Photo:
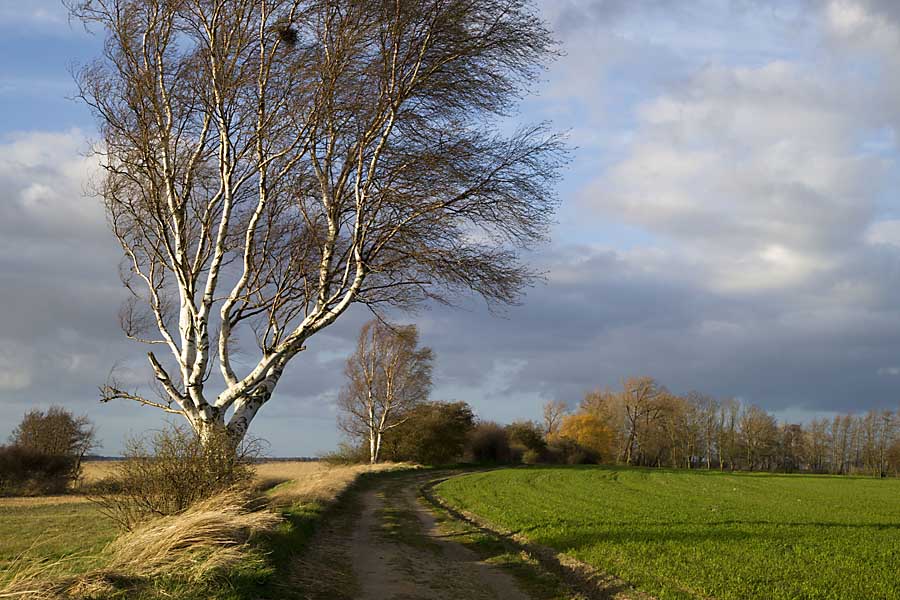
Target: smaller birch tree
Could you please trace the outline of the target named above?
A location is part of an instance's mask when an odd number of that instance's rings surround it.
[[[543,432],[545,436],[550,436],[557,433],[563,419],[566,415],[568,411],[568,407],[566,403],[560,400],[547,401],[543,406]]]
[[[410,409],[427,398],[431,387],[433,352],[429,347],[418,348],[418,331],[415,325],[393,326],[374,320],[365,324],[359,334],[356,351],[349,357],[345,369],[347,381],[337,401],[343,414],[339,417],[339,425],[350,436],[368,443],[371,464],[377,463],[385,433],[407,421]]]

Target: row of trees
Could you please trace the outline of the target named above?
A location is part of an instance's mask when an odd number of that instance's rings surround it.
[[[806,471],[826,473],[868,473],[882,476],[900,470],[900,419],[892,411],[870,411],[863,415],[847,415],[816,419],[806,425],[795,423],[779,423],[775,417],[756,405],[742,403],[734,399],[719,400],[698,392],[677,396],[649,376],[625,379],[620,390],[599,390],[587,393],[576,413],[595,419],[608,430],[609,445],[605,453],[609,460],[632,465],[779,471]],[[564,421],[560,402],[545,406],[545,425],[549,434]]]
[[[396,326],[375,319],[362,327],[355,351],[345,365],[346,383],[339,396],[340,426],[358,448],[364,449],[367,460],[419,460],[432,463],[461,458],[492,462],[615,462],[630,465],[739,470],[804,471],[827,473],[868,473],[883,476],[900,470],[900,418],[891,411],[871,411],[863,415],[847,415],[816,419],[807,425],[781,422],[758,406],[731,399],[720,400],[698,392],[678,396],[650,377],[635,377],[624,380],[621,389],[588,392],[576,411],[570,413],[565,403],[555,400],[544,405],[543,423],[520,422],[504,427],[494,423],[477,423],[467,405],[428,404],[434,355],[430,348],[419,347],[416,326]],[[463,405],[463,418],[451,417]],[[441,427],[448,427],[446,436],[440,432]]]

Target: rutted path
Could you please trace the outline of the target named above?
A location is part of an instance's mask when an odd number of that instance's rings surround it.
[[[440,531],[434,517],[417,497],[419,486],[436,476],[432,473],[381,477],[362,486],[349,501],[350,505],[316,536],[303,562],[297,565],[294,581],[310,599],[407,600],[419,599],[426,600],[462,599],[483,600],[529,600],[512,575],[482,561],[476,554]]]

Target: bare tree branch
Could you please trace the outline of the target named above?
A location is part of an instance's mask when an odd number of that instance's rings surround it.
[[[306,340],[334,322],[353,304],[411,308],[424,301],[447,302],[460,293],[476,292],[492,304],[512,304],[537,275],[518,259],[518,252],[544,240],[556,206],[553,184],[567,158],[560,137],[541,124],[501,135],[497,119],[508,115],[555,49],[549,32],[527,0],[70,0],[71,15],[106,31],[103,57],[76,72],[80,95],[98,118],[102,139],[96,150],[105,168],[99,190],[126,259],[123,280],[134,295],[120,319],[128,337],[168,348],[171,358],[150,361],[156,380],[197,430],[224,427],[240,439],[258,410],[269,400],[288,363],[305,347]],[[253,333],[260,352],[242,373],[233,359],[245,330]]]

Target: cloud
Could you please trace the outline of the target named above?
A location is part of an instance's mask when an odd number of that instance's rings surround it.
[[[882,188],[889,165],[880,157],[859,152],[855,139],[870,125],[843,86],[791,63],[775,62],[755,68],[713,67],[701,70],[685,84],[638,107],[638,122],[628,154],[582,194],[582,205],[597,213],[644,229],[702,273],[708,284],[716,289],[753,292],[804,284],[843,267],[849,253],[857,249],[874,214],[876,193]]]
[[[790,415],[896,406],[900,341],[900,243],[896,133],[900,120],[900,11],[888,0],[818,2],[547,0],[540,4],[569,53],[550,67],[542,96],[527,103],[525,118],[554,118],[579,147],[561,190],[564,202],[554,244],[528,257],[548,278],[499,318],[474,300],[457,309],[436,306],[415,315],[390,315],[399,322],[416,322],[437,356],[434,398],[468,400],[485,419],[538,418],[543,401],[560,398],[574,405],[589,388],[617,385],[623,376],[649,373],[678,392],[697,389],[720,396],[737,396]],[[85,133],[72,131],[11,134],[0,140],[0,419],[10,424],[27,408],[61,401],[97,420],[109,452],[115,452],[123,435],[159,424],[159,414],[127,404],[96,405],[96,388],[117,361],[136,384],[150,378],[141,346],[124,340],[114,318],[123,294],[116,276],[120,253],[97,202],[81,193],[93,163],[83,156]],[[271,439],[275,454],[304,454],[332,447],[336,439],[334,398],[342,381],[341,366],[367,313],[357,308],[314,338],[288,368],[273,400],[254,423],[254,433]]]
[[[79,401],[65,395],[96,390],[97,378],[109,368],[106,361],[116,355],[108,321],[123,297],[115,277],[118,258],[115,243],[106,231],[103,212],[96,199],[84,197],[83,187],[95,164],[80,153],[87,148],[82,132],[75,130],[62,133],[33,132],[10,135],[0,141],[0,295],[0,371],[4,382],[3,391],[19,399],[31,396],[37,401]]]
[[[56,0],[30,0],[26,3],[8,2],[0,6],[0,26],[11,26],[15,27],[30,26],[50,26],[55,27],[67,23],[67,12],[62,3]]]

